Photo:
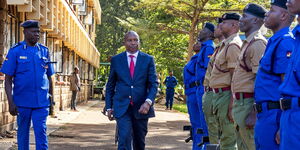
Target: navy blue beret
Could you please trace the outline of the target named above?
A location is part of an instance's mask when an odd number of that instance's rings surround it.
[[[25,28],[39,28],[40,26],[39,22],[35,20],[29,20],[25,21],[22,23],[21,24],[22,27]]]
[[[287,5],[286,7],[287,0],[271,0],[271,5],[274,5],[282,8],[287,9]]]
[[[218,24],[222,23],[223,19],[221,18],[217,18],[216,20]]]
[[[245,7],[243,11],[245,12],[243,13],[248,13],[255,16],[260,18],[264,18],[265,17],[265,13],[267,12],[265,8],[260,5],[252,3],[249,4]]]
[[[215,26],[211,23],[207,22],[206,24],[205,22],[204,28],[206,28],[210,30],[212,32],[214,32],[215,28]]]
[[[225,20],[235,20],[240,21],[238,20],[242,17],[237,13],[226,13],[224,14],[223,14],[222,18],[223,22]]]

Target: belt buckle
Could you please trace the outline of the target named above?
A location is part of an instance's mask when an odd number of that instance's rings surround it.
[[[198,86],[199,86],[198,82],[196,81],[195,80],[195,85]]]
[[[284,110],[283,107],[283,102],[282,104],[283,99],[282,97],[279,101],[281,111],[282,110]]]
[[[254,107],[256,112],[258,113],[262,112],[262,105],[256,104],[255,102]]]
[[[212,88],[213,93],[217,93],[216,92],[215,88]]]
[[[233,93],[233,95],[232,93],[233,99],[237,100],[237,99],[235,94],[237,93]]]

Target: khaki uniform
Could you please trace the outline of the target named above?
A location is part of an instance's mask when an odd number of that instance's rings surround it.
[[[213,114],[212,106],[212,102],[213,92],[210,90],[209,85],[209,80],[215,59],[217,53],[221,50],[221,46],[223,45],[223,41],[222,40],[216,47],[213,55],[211,56],[207,69],[203,83],[203,84],[205,88],[205,92],[202,98],[202,103],[203,111],[205,115],[205,118],[208,128],[210,143],[213,144],[218,144],[219,136],[218,128],[216,122],[215,118]]]
[[[238,34],[234,34],[229,37],[225,39],[220,51],[216,56],[216,57],[209,81],[209,86],[214,89],[213,100],[213,112],[218,125],[218,129],[220,132],[220,145],[222,150],[236,150],[236,135],[234,127],[234,124],[230,122],[227,116],[228,110],[228,106],[229,106],[232,94],[230,89],[225,91],[222,89],[228,89],[231,85],[232,76],[229,69],[234,69],[236,65],[240,53],[240,49],[242,42]]]
[[[232,82],[232,89],[233,95],[238,95],[239,99],[235,98],[232,112],[234,120],[236,124],[237,141],[238,145],[238,149],[243,150],[255,150],[254,135],[254,129],[246,129],[245,121],[248,115],[253,108],[254,98],[250,96],[250,97],[243,98],[243,93],[252,94],[254,93],[254,83],[260,60],[265,50],[267,41],[259,31],[251,33],[243,43],[241,50],[242,50],[238,60],[238,62],[234,71]]]

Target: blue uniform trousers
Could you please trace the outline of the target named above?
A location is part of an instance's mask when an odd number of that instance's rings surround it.
[[[118,150],[132,150],[133,147],[133,150],[144,150],[145,148],[145,138],[148,131],[147,129],[148,123],[148,118],[146,119],[136,119],[134,116],[133,109],[130,105],[128,109],[126,112],[122,117],[116,118],[118,130]]]
[[[200,118],[201,118],[200,115],[201,113],[199,109],[196,93],[192,93],[194,94],[187,95],[187,102],[188,112],[190,117],[191,127],[192,125],[193,141],[193,150],[201,150],[204,148],[202,147],[198,147],[198,144],[201,143],[203,135],[204,134],[197,134],[197,129],[202,129],[202,124]]]
[[[279,150],[279,146],[276,142],[275,140],[277,131],[278,131],[280,126],[280,122],[281,110],[279,109],[274,109],[268,110],[267,107],[266,103],[263,103],[262,107],[263,111],[262,112],[257,114],[257,121],[255,127],[254,139],[255,139],[256,150]]]
[[[198,108],[200,113],[199,115],[200,119],[201,127],[204,133],[201,135],[204,136],[208,137],[208,128],[206,123],[205,116],[203,110],[202,102],[202,98],[204,94],[204,87],[202,86],[198,86],[197,89],[197,93],[196,91],[197,98]]]
[[[298,98],[296,97],[294,98],[292,98],[292,108],[288,110],[282,112],[280,123],[281,123],[280,131],[281,133],[281,137],[280,150],[299,150],[300,146],[300,108],[298,104]]]
[[[174,92],[175,92],[174,88],[167,88],[166,91],[166,107],[171,109],[173,105]]]
[[[36,150],[47,150],[48,148],[48,143],[46,131],[47,129],[46,123],[47,117],[49,113],[49,109],[48,107],[38,108],[32,108],[18,107],[18,113],[19,113],[17,117],[18,130],[17,134],[18,148],[20,150],[29,150],[29,136],[31,121],[32,120],[34,131],[35,136]]]

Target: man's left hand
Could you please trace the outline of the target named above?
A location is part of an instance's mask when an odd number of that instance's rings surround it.
[[[139,113],[143,114],[147,114],[148,113],[150,108],[150,104],[148,102],[144,102],[144,104],[142,104],[139,110]]]
[[[256,122],[256,112],[254,108],[253,107],[250,113],[249,113],[246,119],[246,123],[245,121],[246,125],[246,128],[249,129],[253,129]]]

